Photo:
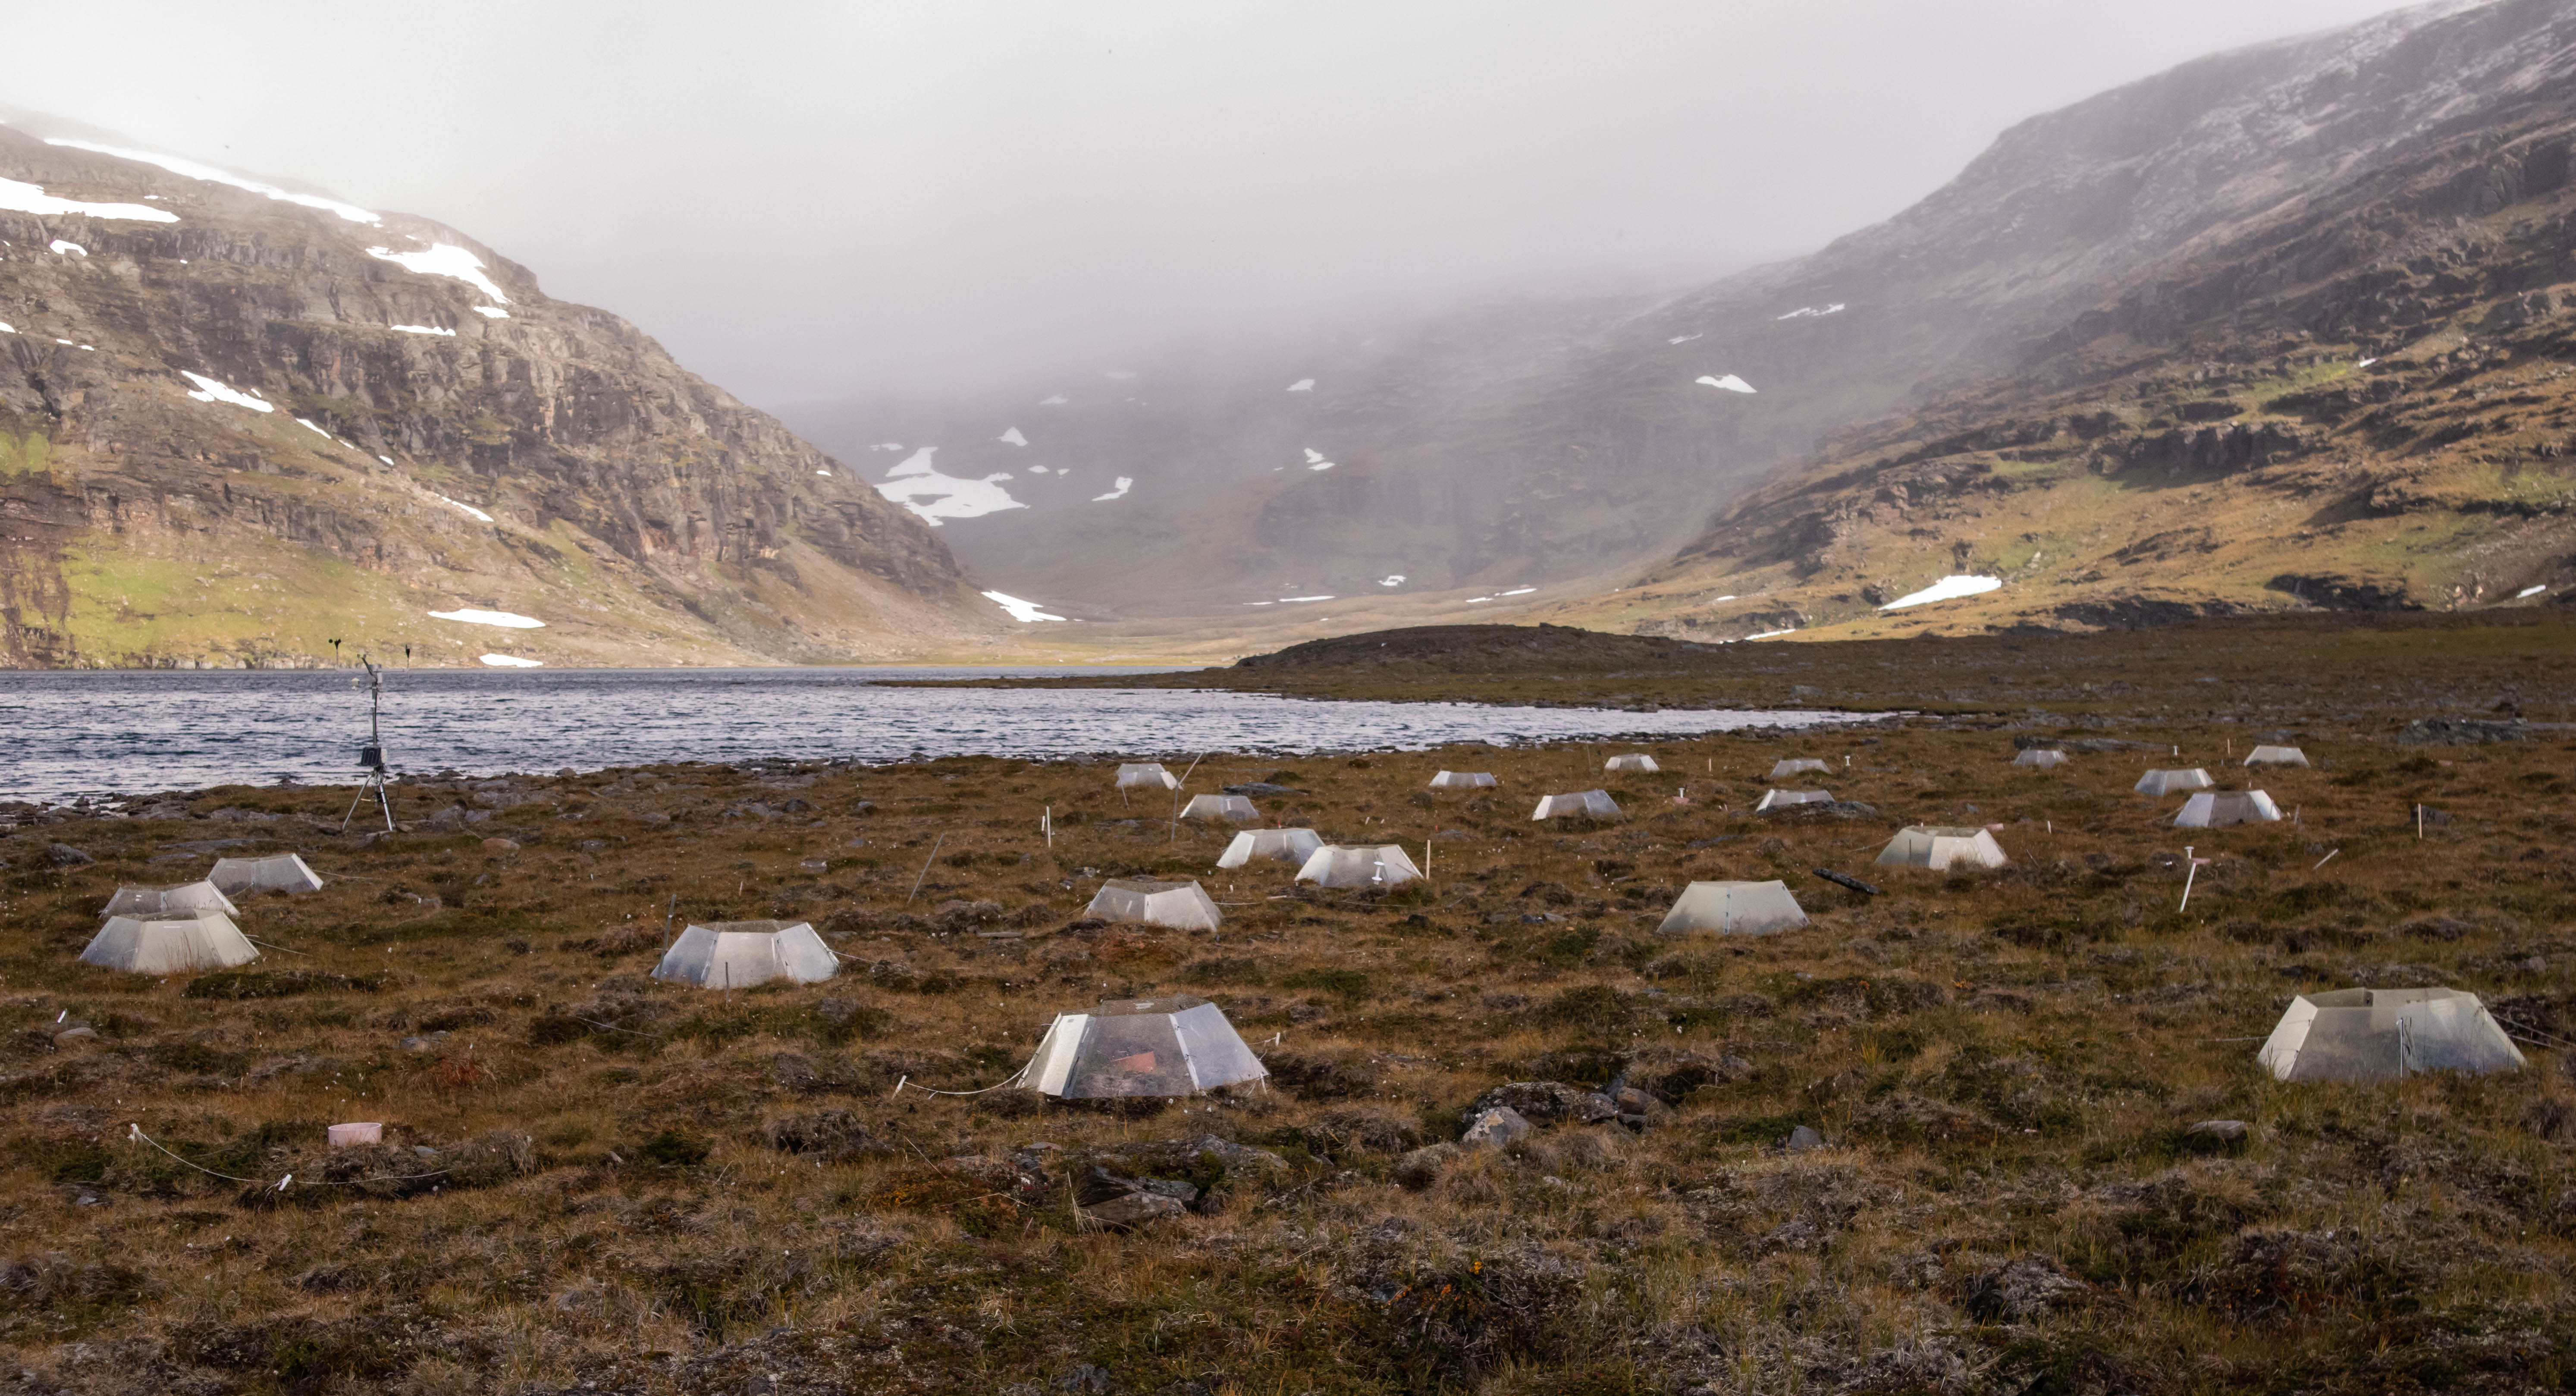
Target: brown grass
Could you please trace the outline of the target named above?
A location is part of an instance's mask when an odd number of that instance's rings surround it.
[[[1089,1390],[1093,1369],[1124,1392],[2556,1389],[2571,1339],[2568,1088],[2549,1049],[2520,1075],[2367,1089],[2276,1085],[2251,1060],[2289,993],[2310,985],[2447,983],[2473,989],[2534,1033],[2576,1038],[2569,741],[2398,749],[2378,723],[2300,731],[2320,769],[2261,776],[2299,823],[2189,834],[2211,864],[2179,916],[2181,837],[2130,786],[2144,753],[2083,754],[2055,773],[2009,768],[2010,733],[1919,721],[1859,733],[1652,743],[1666,775],[1608,779],[1632,817],[1602,826],[1528,823],[1538,793],[1600,783],[1597,747],[1206,762],[1190,788],[1269,777],[1313,793],[1261,804],[1347,840],[1434,841],[1430,886],[1382,896],[1290,892],[1286,868],[1212,873],[1224,833],[1122,808],[1105,765],[965,759],[889,768],[701,769],[402,787],[407,820],[455,803],[501,807],[466,831],[361,843],[331,835],[345,792],[234,788],[188,797],[188,817],[53,823],[4,840],[7,1135],[0,1212],[0,1371],[36,1373],[27,1389],[329,1391]],[[1125,1114],[1035,1103],[1024,1094],[891,1098],[898,1077],[958,1090],[1002,1080],[1050,1018],[1106,995],[1174,990],[1220,1001],[1291,1086]],[[168,843],[230,835],[303,850],[332,886],[246,905],[244,928],[281,949],[231,978],[133,980],[73,961],[114,885],[190,876],[204,860],[150,861]],[[1083,1225],[1062,1163],[1022,1187],[1001,1159],[1035,1140],[1075,1153],[1213,1133],[1281,1154],[1285,1170],[1198,1171],[1207,1210],[1127,1235]],[[1531,1077],[1598,1084],[1621,1069],[1668,1092],[1670,1113],[1646,1131],[1554,1129],[1405,1189],[1392,1166],[1492,1084]],[[650,982],[672,897],[682,918],[809,917],[850,960],[830,984],[720,995]],[[1713,877],[1786,879],[1816,924],[1779,937],[1661,939],[1654,925],[1683,882]],[[1198,876],[1228,909],[1218,935],[1072,925],[1102,876]],[[1898,821],[1996,822],[2016,865],[2002,875],[1934,877],[1867,866]],[[1781,754],[1831,756],[1829,790],[1881,810],[1874,822],[1768,823],[1742,813]],[[2139,718],[2117,732],[2214,768],[2253,728]],[[1433,800],[1420,787],[1439,766],[1498,772],[1500,794]],[[386,1148],[329,1158],[324,1124],[384,1120]],[[2245,1144],[2198,1148],[2182,1129],[2211,1116],[2252,1122]],[[125,1139],[129,1122],[202,1166],[258,1182],[216,1180]],[[1802,1123],[1832,1147],[1790,1156],[1769,1146]],[[1874,900],[1816,879],[1823,865],[1883,884]],[[2404,812],[2420,800],[2452,816],[2419,842]],[[45,843],[82,846],[97,864],[54,870]],[[63,1013],[98,1034],[55,1044]]]

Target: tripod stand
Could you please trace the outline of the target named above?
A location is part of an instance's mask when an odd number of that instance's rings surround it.
[[[395,823],[390,809],[387,766],[384,760],[380,729],[381,670],[368,659],[361,657],[367,671],[370,697],[370,737],[360,756],[361,768],[367,771],[366,780],[344,819],[342,829],[346,832],[357,810],[372,792],[384,816],[386,832],[394,831]]]

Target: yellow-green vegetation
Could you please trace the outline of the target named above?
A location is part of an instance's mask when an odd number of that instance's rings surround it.
[[[1202,761],[1183,793],[1264,780],[1263,817],[1412,849],[1431,879],[1389,894],[1301,890],[1284,864],[1212,870],[1229,829],[1171,824],[1168,796],[1120,798],[1101,764],[962,759],[891,767],[698,768],[398,786],[399,836],[340,837],[349,791],[238,787],[137,803],[126,818],[53,821],[0,839],[8,1149],[0,1157],[0,1365],[34,1390],[1493,1392],[2557,1389],[2569,1372],[2576,1106],[2556,1046],[2575,1036],[2575,741],[2550,729],[2487,745],[2401,745],[2368,699],[2347,719],[2179,678],[2209,700],[2174,710],[2139,663],[2140,694],[2090,720],[1896,719],[1849,731],[1584,747]],[[1107,996],[1206,995],[1269,1060],[1271,1088],[1114,1110],[1041,1103],[1023,1090],[931,1098],[1003,1082],[1052,1018]],[[2293,992],[2358,984],[2470,988],[2527,1039],[2525,1072],[2375,1086],[2279,1085],[2252,1058]],[[159,981],[74,962],[115,886],[198,876],[212,855],[294,848],[331,882],[321,894],[247,900],[240,923],[270,949],[243,970]],[[671,920],[809,918],[844,958],[832,982],[714,994],[650,980]],[[2483,704],[2538,631],[2491,626],[2396,674],[2354,667],[2353,636],[2317,638],[2316,682],[2393,687],[2426,710]],[[1617,1082],[1643,1127],[1555,1122],[1505,1149],[1422,1154],[1498,1084]],[[1688,881],[1783,879],[1814,924],[1769,937],[1659,936],[1660,915]],[[2130,785],[2151,764],[2269,789],[2292,823],[2178,832]],[[1085,900],[1114,875],[1197,877],[1226,909],[1217,934],[1084,921]],[[1994,824],[2013,865],[1970,877],[1872,868],[1871,853],[1904,822]],[[1191,1211],[1124,1232],[1086,1219],[1095,1168],[1195,1187]],[[1824,787],[1871,814],[1798,823],[1749,816],[1773,760],[1826,758]],[[1532,824],[1539,793],[1607,785],[1626,819]],[[2248,772],[2229,761],[2279,722],[2318,765]],[[2016,736],[2095,743],[2053,772],[2008,766]],[[1494,771],[1499,791],[1435,798],[1423,785],[1438,768]],[[326,1151],[335,1121],[383,1121],[383,1146]],[[1607,754],[1648,750],[1661,774],[1603,775]],[[2182,910],[2184,843],[2207,859]],[[1878,884],[1874,897],[1820,879],[1823,867]]]
[[[0,430],[0,476],[19,475],[34,476],[41,475],[60,479],[68,473],[68,465],[57,461],[52,451],[50,439],[43,433],[30,431],[21,438]]]

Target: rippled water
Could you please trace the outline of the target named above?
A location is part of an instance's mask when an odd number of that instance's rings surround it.
[[[1278,753],[1425,747],[1469,739],[1503,744],[1627,734],[1677,736],[1749,726],[1833,723],[1844,715],[1809,711],[1619,710],[1306,700],[1190,690],[931,690],[886,686],[879,680],[1036,674],[1135,673],[1132,669],[835,668],[743,670],[394,671],[387,676],[383,720],[388,759],[399,769],[483,775],[685,761],[729,762],[768,757],[885,760],[967,754],[1049,757],[1117,753],[1151,758],[1211,751]],[[348,671],[0,673],[0,798],[40,800],[274,781],[351,782],[366,729],[366,700]]]

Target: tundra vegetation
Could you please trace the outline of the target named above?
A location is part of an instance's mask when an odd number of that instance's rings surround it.
[[[399,835],[339,836],[347,790],[244,786],[133,800],[119,813],[18,809],[1,849],[0,1389],[16,1392],[1403,1392],[2559,1390],[2569,1377],[2576,1098],[2557,1047],[2574,1038],[2576,732],[2550,726],[2562,632],[2537,623],[2469,630],[2401,626],[2272,652],[2328,707],[2268,714],[2239,651],[2133,636],[2124,694],[2075,713],[2035,705],[1648,744],[1201,759],[1178,798],[1259,781],[1264,821],[1307,822],[1334,841],[1403,843],[1431,875],[1397,891],[1299,890],[1286,863],[1212,870],[1233,826],[1172,821],[1174,795],[1114,791],[1114,761],[705,766],[399,784]],[[1057,1015],[1112,997],[1184,992],[1218,1002],[1270,1066],[1268,1088],[1120,1107],[1052,1102],[997,1087]],[[2365,1086],[2277,1084],[2253,1058],[2292,993],[2360,985],[2469,988],[2524,1040],[2527,1071]],[[215,855],[301,849],[329,887],[246,900],[239,919],[265,956],[233,971],[159,981],[75,962],[115,887],[197,876]],[[767,917],[811,920],[844,962],[830,982],[709,993],[648,977],[679,925]],[[1784,880],[1813,924],[1770,936],[1659,936],[1662,913],[1692,879]],[[1226,911],[1216,933],[1087,922],[1082,908],[1109,876],[1198,878]],[[2182,801],[2130,793],[2142,770],[2174,765],[2273,794],[2283,823],[2181,832],[2159,823]],[[1994,824],[2011,866],[1968,876],[1869,865],[1904,823]],[[1974,662],[1983,688],[2070,684],[2083,650],[1918,640],[1919,679]],[[1831,811],[1754,818],[1768,768],[1786,755],[1825,757]],[[1602,785],[1624,820],[1531,822],[1538,794]],[[1497,1148],[1456,1145],[1476,1106],[1501,1100],[1535,1127]],[[1876,651],[1848,645],[1799,659],[1828,690],[1878,674]],[[2258,739],[2301,745],[2311,768],[2233,765]],[[1429,793],[1439,768],[1494,771],[1499,790]],[[381,1143],[327,1150],[326,1125],[381,1120]],[[2064,744],[2064,766],[2013,767],[2017,741]],[[1602,772],[1626,750],[1652,753],[1657,774]]]

